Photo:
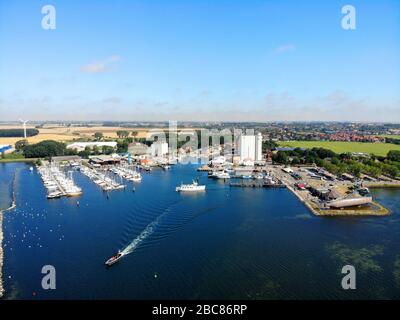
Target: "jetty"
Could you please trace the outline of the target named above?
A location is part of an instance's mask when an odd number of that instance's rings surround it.
[[[373,201],[371,197],[362,197],[351,189],[353,183],[345,181],[334,181],[331,179],[315,179],[307,170],[303,169],[294,170],[289,168],[283,168],[279,166],[273,166],[272,170],[274,174],[314,215],[319,216],[385,216],[390,215],[390,211],[378,203]],[[304,186],[308,185],[308,189]]]

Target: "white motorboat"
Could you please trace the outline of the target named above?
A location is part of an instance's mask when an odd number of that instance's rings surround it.
[[[179,192],[192,192],[205,191],[206,186],[204,185],[199,185],[198,182],[194,181],[193,180],[192,184],[181,184],[180,186],[176,187],[176,191]]]
[[[216,172],[214,176],[215,178],[220,179],[230,179],[230,174],[228,172],[224,171],[219,171],[221,172]]]
[[[142,177],[140,173],[136,172],[137,173],[134,173],[131,179],[133,182],[140,182],[142,179]]]
[[[262,173],[259,173],[255,174],[254,178],[258,180],[260,180],[264,179],[264,175]]]
[[[106,265],[109,267],[111,266],[120,260],[123,256],[123,254],[119,251],[117,254],[106,261],[105,264]]]
[[[52,199],[59,198],[63,195],[63,193],[59,191],[52,191],[54,192],[49,192],[47,196],[48,199]]]

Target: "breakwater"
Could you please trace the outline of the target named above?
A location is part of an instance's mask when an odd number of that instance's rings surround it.
[[[3,296],[4,292],[3,283],[2,279],[3,279],[2,275],[3,265],[3,260],[4,256],[2,244],[3,240],[3,230],[2,226],[3,216],[3,211],[0,211],[0,298]]]
[[[4,259],[3,240],[4,236],[3,229],[3,221],[4,213],[7,211],[14,209],[16,206],[16,192],[15,194],[16,186],[16,178],[18,170],[14,174],[12,183],[11,194],[12,192],[11,199],[11,203],[9,207],[3,210],[0,206],[0,298],[2,298],[4,294],[3,277],[3,269]]]

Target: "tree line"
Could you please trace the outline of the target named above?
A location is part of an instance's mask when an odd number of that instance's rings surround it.
[[[400,145],[400,139],[386,137],[385,140],[386,143],[395,144]]]
[[[375,177],[381,176],[382,174],[394,178],[398,178],[400,175],[400,151],[395,150],[389,151],[386,157],[378,157],[373,155],[365,157],[354,156],[350,153],[337,154],[330,150],[322,148],[303,149],[298,148],[288,151],[279,151],[275,154],[274,154],[272,159],[274,163],[289,165],[310,165],[314,164],[320,167],[324,167],[329,172],[336,175],[345,173],[349,173],[357,177],[360,177],[362,173]]]
[[[24,137],[24,130],[22,129],[0,129],[0,137]],[[34,136],[39,134],[39,130],[38,129],[28,128],[30,129],[26,129],[26,133],[27,137],[29,137]]]

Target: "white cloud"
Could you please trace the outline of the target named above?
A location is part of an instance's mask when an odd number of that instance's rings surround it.
[[[76,101],[63,99],[60,100],[53,96],[41,96],[22,99],[14,96],[10,98],[1,96],[0,101],[0,120],[14,120],[21,116],[33,120],[132,120],[157,121],[162,120],[235,121],[337,121],[392,122],[400,123],[400,101],[399,96],[385,99],[376,96],[356,95],[344,90],[333,90],[322,95],[307,97],[299,97],[290,92],[282,91],[269,91],[256,99],[238,98],[234,96],[222,101],[211,99],[201,100],[198,93],[194,93],[193,98],[178,101],[165,99],[155,100],[143,97],[137,100],[130,100],[123,97],[109,95],[101,99],[94,100],[78,96]]]
[[[274,52],[277,54],[280,54],[285,52],[294,51],[296,48],[297,47],[293,44],[284,44],[286,45],[282,45],[276,48],[275,48]]]
[[[114,55],[101,61],[99,61],[92,63],[83,65],[80,67],[80,71],[84,73],[103,73],[111,70],[113,65],[117,62],[120,61],[120,56],[116,55]]]
[[[113,97],[108,97],[103,99],[102,101],[103,103],[112,104],[119,104],[123,102],[122,98],[115,96],[111,96]]]

